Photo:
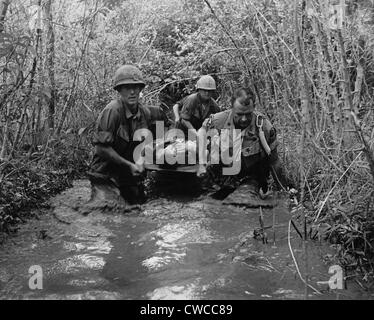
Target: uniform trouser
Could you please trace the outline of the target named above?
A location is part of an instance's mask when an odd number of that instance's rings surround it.
[[[140,184],[130,186],[126,185],[119,188],[120,189],[120,193],[123,198],[131,204],[142,203],[144,203],[146,199],[145,198],[144,185],[139,183]]]
[[[263,192],[267,193],[268,189],[268,179],[271,173],[278,188],[285,188],[289,183],[285,175],[280,161],[278,155],[276,148],[269,157],[255,158],[247,161],[243,161],[243,169],[240,176],[248,181],[250,180],[254,183],[257,183],[258,188],[262,188]]]
[[[123,182],[127,180],[122,177],[121,179],[117,179],[105,174],[94,172],[89,172],[88,175],[91,183],[93,187],[98,186],[107,186],[118,189],[120,193],[121,197],[131,204],[141,203],[145,203],[145,197],[144,186],[143,181],[139,179],[135,179],[132,177],[127,181],[128,183]]]

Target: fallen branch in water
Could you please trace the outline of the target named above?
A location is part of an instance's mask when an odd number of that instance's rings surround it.
[[[302,276],[300,272],[298,264],[293,252],[293,250],[291,244],[290,236],[291,226],[291,220],[289,221],[288,232],[288,244],[291,254],[292,257],[298,274],[303,283],[306,285],[318,294],[322,294],[322,293],[309,284],[308,285]]]
[[[303,236],[300,231],[297,227],[293,220],[291,218],[290,222],[291,220],[292,225],[299,235],[302,240],[303,238]]]
[[[263,211],[261,206],[259,207],[260,213],[259,218],[260,224],[262,235],[261,235],[263,243],[266,244],[267,244],[268,240],[267,242],[267,235],[265,231],[264,224]]]

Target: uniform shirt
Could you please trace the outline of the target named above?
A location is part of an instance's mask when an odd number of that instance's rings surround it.
[[[276,137],[276,131],[275,129],[267,118],[259,112],[256,111],[252,113],[250,124],[242,133],[242,138],[258,137],[259,130],[256,124],[257,118],[263,119],[263,130],[267,141],[269,145],[272,150],[276,147],[278,143]],[[229,129],[231,133],[235,128],[233,117],[233,112],[230,108],[230,110],[226,110],[210,116],[209,118],[205,120],[202,126],[205,130],[213,129],[217,129],[219,131],[223,129]],[[253,151],[255,153],[260,152],[260,148],[256,148],[257,152]]]
[[[164,111],[160,107],[154,106],[149,106],[147,107],[150,112],[150,118],[149,129],[152,133],[153,137],[153,139],[156,139],[156,133],[157,135],[156,128],[156,123],[160,121],[161,122],[163,122],[164,128],[168,128],[170,126],[170,122],[167,116]]]
[[[183,108],[184,102],[185,101],[187,97],[185,97],[180,100],[175,103],[178,105],[179,112],[181,112],[182,108]]]
[[[258,184],[266,193],[267,187],[267,178],[271,170],[273,177],[277,184],[281,184],[283,187],[288,186],[292,186],[292,182],[287,178],[285,174],[278,156],[277,147],[278,143],[276,135],[276,131],[268,119],[258,112],[253,112],[250,125],[242,132],[241,137],[243,137],[242,143],[241,162],[241,170],[238,176],[239,179],[254,179]],[[204,121],[203,127],[205,130],[216,129],[218,132],[223,129],[235,129],[232,110],[227,110],[214,115]],[[262,147],[258,136],[259,132],[256,122],[258,116],[263,119],[263,129],[266,140],[271,150],[270,156],[267,156]],[[248,146],[249,148],[249,152],[243,152]]]
[[[215,101],[211,98],[208,102],[204,104],[200,97],[198,93],[194,93],[185,98],[183,102],[183,107],[181,113],[181,119],[189,121],[196,130],[200,129],[205,119],[207,119],[211,115],[216,113],[220,111],[220,109]]]
[[[134,162],[133,156],[133,152],[135,148],[140,142],[132,140],[136,130],[145,128],[149,128],[150,113],[148,109],[139,104],[137,113],[133,115],[129,108],[125,107],[120,99],[117,99],[108,104],[100,114],[97,123],[96,132],[93,139],[93,144],[111,147],[122,157],[129,161]],[[126,167],[116,165],[98,156],[95,151],[91,167],[93,171],[106,175],[113,179],[120,186],[124,184],[133,184],[130,172]]]
[[[262,128],[264,132],[266,140],[275,157],[276,157],[276,148],[278,143],[276,137],[276,132],[269,120],[264,117],[265,116],[256,111],[252,113],[250,125],[242,131],[240,136],[236,137],[236,139],[241,139],[241,146],[242,144],[241,154],[235,155],[241,157],[242,167],[242,172],[247,170],[262,159],[266,157],[265,151],[263,149],[259,137],[259,129],[256,124],[257,118],[263,119],[263,126]],[[221,152],[228,148],[231,155],[233,154],[233,148],[234,138],[233,131],[235,127],[233,119],[233,110],[227,110],[213,115],[209,118],[205,120],[202,127],[207,131],[215,129],[219,132],[224,129],[229,129],[229,146],[221,146]],[[270,157],[270,161],[272,161],[272,157]]]

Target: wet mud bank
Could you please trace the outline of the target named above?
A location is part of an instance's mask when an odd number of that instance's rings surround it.
[[[130,207],[118,201],[116,194],[96,189],[95,199],[91,201],[91,188],[88,180],[77,180],[72,188],[51,199],[51,209],[37,212],[38,218],[22,226],[17,235],[12,237],[2,246],[0,254],[0,299],[152,299],[304,299],[304,285],[298,275],[289,247],[290,242],[296,259],[302,271],[302,244],[296,231],[288,232],[289,213],[287,200],[281,197],[274,199],[274,208],[263,208],[264,226],[271,226],[275,220],[275,227],[267,230],[268,244],[253,238],[253,234],[260,226],[258,208],[251,208],[245,205],[246,189],[239,188],[226,201],[216,200],[208,196],[186,195],[181,192],[171,195],[166,192],[140,206]],[[320,293],[310,290],[308,299],[370,299],[374,296],[361,290],[356,285],[348,283],[346,290],[330,291],[327,285],[318,285],[317,282],[326,281],[331,277],[328,272],[330,266],[322,258],[332,250],[325,244],[309,243],[309,254],[310,282]],[[41,266],[43,273],[43,290],[30,290],[29,283],[31,266]]]

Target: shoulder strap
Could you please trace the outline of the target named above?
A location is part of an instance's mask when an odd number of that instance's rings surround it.
[[[255,124],[256,122],[256,127],[260,129],[262,121],[264,120],[264,116],[259,112],[254,111],[253,113],[256,119]]]
[[[263,128],[264,121],[265,119],[264,115],[259,112],[254,111],[253,113],[255,117],[255,126],[257,134],[259,134],[264,131]]]

